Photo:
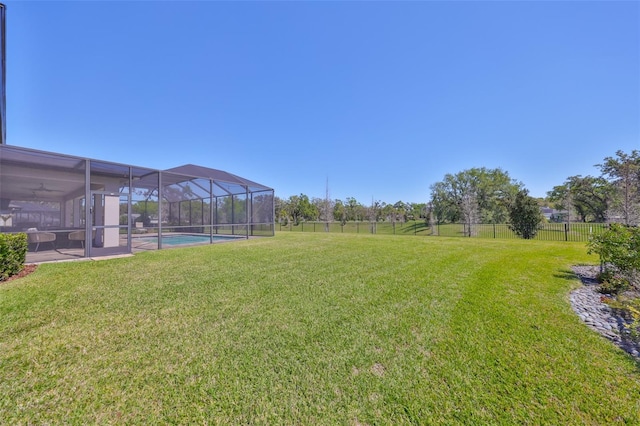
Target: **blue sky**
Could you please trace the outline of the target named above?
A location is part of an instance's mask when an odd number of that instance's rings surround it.
[[[160,169],[191,163],[225,170],[273,187],[280,198],[301,193],[324,198],[326,180],[333,199],[352,197],[367,205],[372,198],[386,202],[427,202],[431,185],[449,174],[473,167],[502,168],[526,186],[534,196],[541,196],[572,175],[598,174],[594,165],[619,150],[640,149],[640,2],[633,1],[339,2],[39,2],[7,0],[7,144]]]

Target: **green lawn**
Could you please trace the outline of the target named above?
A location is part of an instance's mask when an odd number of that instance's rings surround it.
[[[42,265],[29,277],[0,285],[0,418],[4,424],[193,424],[595,424],[640,424],[640,365],[580,322],[569,306],[568,292],[580,284],[568,270],[573,263],[597,263],[581,243],[314,233],[279,233],[276,237],[190,248],[148,252],[124,259]]]

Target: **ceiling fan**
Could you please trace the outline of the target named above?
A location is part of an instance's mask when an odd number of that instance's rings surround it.
[[[45,187],[43,183],[40,183],[40,186],[36,188],[27,188],[30,190],[34,192],[34,193],[41,192],[64,192],[62,191]]]

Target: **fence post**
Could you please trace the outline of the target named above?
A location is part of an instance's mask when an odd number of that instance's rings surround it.
[[[313,226],[313,231],[315,234],[316,230],[316,224],[314,221]]]
[[[356,222],[356,228],[357,232],[355,233],[359,233],[359,222]]]
[[[304,222],[302,222],[301,225],[301,232],[304,232]]]
[[[565,241],[568,241],[568,230],[569,228],[568,223],[566,223],[564,224],[565,234]]]
[[[494,239],[498,238],[496,236],[496,225],[497,224],[493,223]]]

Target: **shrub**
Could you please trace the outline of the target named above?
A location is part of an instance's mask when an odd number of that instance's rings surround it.
[[[528,195],[527,189],[522,189],[517,193],[513,202],[509,207],[509,227],[515,234],[525,239],[530,239],[534,238],[540,228],[543,218],[536,200]]]
[[[624,291],[629,289],[630,285],[629,280],[611,270],[607,270],[597,275],[597,280],[601,283],[598,289],[599,292],[605,294],[617,294]]]
[[[591,238],[588,244],[588,252],[598,254],[602,264],[608,267],[613,266],[616,271],[626,278],[633,280],[637,275],[640,270],[640,228],[634,227],[630,227],[619,224],[611,224],[608,230]]]
[[[0,281],[6,280],[9,277],[18,273],[23,269],[26,257],[28,246],[26,233],[20,233],[18,234],[0,234]]]

